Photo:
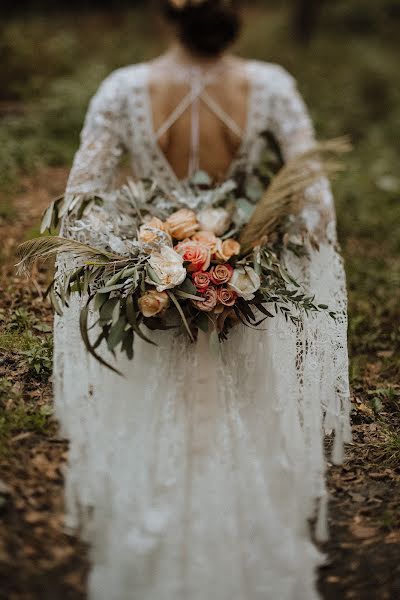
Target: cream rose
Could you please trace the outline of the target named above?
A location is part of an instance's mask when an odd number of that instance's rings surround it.
[[[158,252],[154,252],[150,257],[149,261],[149,265],[158,281],[153,281],[150,276],[147,278],[147,282],[156,286],[157,291],[159,292],[179,286],[185,280],[187,273],[183,265],[183,258],[173,249],[167,246],[161,248]]]
[[[148,318],[153,317],[162,313],[168,308],[170,304],[170,300],[168,295],[165,291],[161,292],[154,290],[150,290],[140,297],[138,301],[140,311],[142,312],[143,316]]]
[[[167,224],[169,228],[169,231],[172,237],[178,240],[183,240],[192,236],[199,228],[195,212],[188,209],[181,209],[170,216],[167,220]]]
[[[235,240],[230,238],[224,241],[220,240],[219,239],[215,253],[215,257],[218,261],[225,262],[229,260],[234,256],[240,255],[241,245]]]
[[[199,224],[202,230],[211,232],[218,236],[224,235],[228,229],[230,225],[231,221],[231,217],[229,213],[223,208],[207,208],[202,210],[198,213],[197,218]]]
[[[209,268],[211,261],[211,253],[209,248],[197,241],[188,240],[180,243],[174,249],[182,256],[184,261],[190,263],[187,268],[188,272],[205,271]]]
[[[234,271],[231,279],[228,284],[228,287],[237,293],[237,295],[248,301],[253,299],[261,284],[260,276],[250,267],[239,266]]]

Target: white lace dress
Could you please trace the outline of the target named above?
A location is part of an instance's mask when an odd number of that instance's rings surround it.
[[[323,558],[311,541],[308,519],[317,513],[317,537],[326,538],[326,505],[324,432],[334,432],[333,461],[341,462],[343,442],[350,440],[345,277],[342,262],[336,248],[334,207],[328,183],[323,180],[308,190],[309,198],[318,196],[319,208],[310,205],[303,213],[309,227],[320,240],[320,250],[311,250],[311,259],[286,258],[290,267],[317,298],[342,314],[335,322],[323,313],[305,319],[298,327],[279,317],[269,320],[263,330],[255,331],[238,325],[224,344],[221,358],[211,355],[203,335],[196,346],[170,332],[154,334],[158,348],[137,340],[133,362],[118,356],[118,368],[125,372],[124,379],[101,366],[86,354],[78,329],[78,299],[55,324],[55,390],[57,413],[71,447],[66,477],[67,517],[70,528],[81,528],[91,547],[92,568],[89,583],[89,597],[94,600],[311,600],[319,598],[315,588],[316,568]],[[142,64],[117,70],[104,81],[91,103],[68,185],[67,194],[103,193],[112,189],[116,168],[123,151],[129,150],[135,175],[154,179],[167,194],[185,184],[177,179],[158,146],[153,129],[147,83],[149,64]],[[276,137],[286,160],[313,144],[312,124],[292,78],[279,66],[251,61],[247,67],[252,88],[246,133],[231,172],[240,164],[251,167],[259,158],[258,134],[268,128]]]

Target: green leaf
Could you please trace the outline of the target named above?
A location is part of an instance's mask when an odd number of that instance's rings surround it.
[[[127,323],[125,315],[121,315],[118,319],[116,323],[111,326],[110,332],[107,338],[107,344],[110,351],[113,351],[122,341],[124,335],[124,331]]]
[[[214,329],[210,334],[209,340],[209,344],[211,352],[216,356],[219,356],[221,353],[221,345],[219,339],[218,333],[216,329]]]
[[[257,308],[266,316],[269,318],[273,318],[276,316],[270,312],[261,304],[257,304],[256,307]]]
[[[148,277],[149,277],[151,281],[157,284],[161,284],[161,281],[154,270],[149,266],[151,265],[147,265],[146,269]]]
[[[113,314],[114,309],[119,300],[117,299],[119,298],[111,298],[106,301],[103,305],[100,310],[100,320],[102,326],[112,320]]]
[[[198,328],[199,329],[205,333],[208,333],[210,321],[208,317],[204,312],[200,312],[198,316],[197,316],[195,320],[195,324]]]
[[[80,330],[82,339],[86,348],[90,355],[94,357],[101,364],[122,377],[122,373],[115,368],[104,360],[101,356],[96,353],[94,348],[90,342],[88,331],[88,324],[89,306],[92,299],[90,297],[87,303],[82,310],[80,314]]]
[[[106,294],[96,294],[94,298],[93,304],[94,308],[96,311],[100,311],[103,306],[108,299]]]
[[[195,295],[190,294],[176,289],[175,294],[177,298],[188,299],[196,300],[201,302],[203,299],[201,296]]]
[[[179,290],[180,290],[189,294],[196,295],[197,293],[197,289],[195,285],[192,282],[190,278],[186,278],[184,282],[179,286]]]
[[[52,304],[54,308],[54,309],[59,316],[63,316],[63,312],[61,308],[60,304],[58,300],[57,295],[54,289],[53,285],[50,289],[49,293]]]
[[[122,344],[122,350],[127,356],[128,360],[132,360],[134,357],[134,333],[133,329],[130,329],[126,331],[125,332]]]
[[[179,302],[175,296],[174,293],[169,290],[167,292],[170,298],[176,307],[181,317],[183,323],[187,331],[192,342],[194,342],[195,341],[193,335],[191,331],[188,323],[181,306]]]

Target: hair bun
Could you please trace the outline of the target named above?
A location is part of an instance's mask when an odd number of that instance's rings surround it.
[[[241,0],[163,0],[162,5],[164,13],[168,20],[176,26],[178,35],[182,43],[189,49],[197,54],[212,56],[220,54],[236,40],[241,28],[241,22],[239,6]]]

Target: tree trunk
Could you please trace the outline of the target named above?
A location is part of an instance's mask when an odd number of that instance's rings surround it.
[[[296,38],[298,41],[304,44],[308,44],[311,40],[316,28],[318,22],[318,18],[323,0],[292,0],[293,6],[293,27]]]

